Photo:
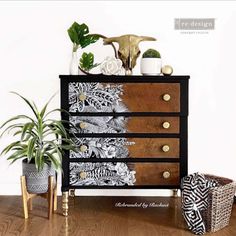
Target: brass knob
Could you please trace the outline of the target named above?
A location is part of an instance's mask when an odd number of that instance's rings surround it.
[[[84,171],[80,172],[80,177],[81,179],[85,179],[87,176],[86,172],[82,172]]]
[[[170,149],[171,148],[167,145],[163,145],[162,148],[163,153],[164,152],[168,152]]]
[[[86,95],[82,93],[82,94],[79,95],[79,100],[82,101],[86,100]]]
[[[162,126],[165,130],[166,129],[170,128],[170,123],[166,121],[167,122],[163,122]]]
[[[81,145],[80,148],[81,153],[82,152],[86,152],[88,148],[87,147],[86,145]]]
[[[87,123],[83,122],[82,121],[79,125],[81,129],[85,129],[87,127]]]
[[[163,100],[167,102],[168,101],[170,101],[171,97],[169,94],[164,94],[162,97]]]
[[[163,178],[166,179],[170,178],[171,175],[169,171],[164,171],[163,174]]]

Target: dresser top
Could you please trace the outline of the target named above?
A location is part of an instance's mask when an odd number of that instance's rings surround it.
[[[191,77],[188,75],[181,75],[161,76],[163,75],[157,76],[144,76],[140,75],[124,76],[109,75],[109,76],[100,74],[102,75],[59,75],[59,79],[64,79],[70,82],[71,81],[76,82],[74,81],[83,82],[105,82],[116,83],[116,82],[120,83],[122,82],[131,83],[135,82],[136,84],[137,82],[144,83],[158,82],[167,83],[174,83],[182,81],[186,81]]]

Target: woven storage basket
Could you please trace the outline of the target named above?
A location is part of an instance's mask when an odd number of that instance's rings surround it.
[[[207,233],[208,232],[216,232],[216,231],[221,229],[229,224],[230,217],[231,215],[232,207],[234,199],[234,195],[236,190],[236,184],[233,180],[221,177],[210,175],[204,174],[205,178],[218,181],[219,185],[220,186],[210,189],[208,197],[208,201],[209,205],[207,209],[202,212],[202,216],[205,223]]]

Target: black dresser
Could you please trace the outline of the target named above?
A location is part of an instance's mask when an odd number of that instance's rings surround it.
[[[71,121],[74,125],[70,128],[71,136],[78,148],[77,152],[71,151],[66,152],[63,161],[62,191],[63,195],[63,214],[68,216],[68,202],[69,190],[91,188],[105,188],[128,189],[134,188],[159,189],[180,189],[180,179],[187,175],[187,128],[188,106],[188,84],[189,76],[120,76],[88,75],[81,76],[61,75],[61,108],[69,111],[70,115],[62,113],[62,119]]]

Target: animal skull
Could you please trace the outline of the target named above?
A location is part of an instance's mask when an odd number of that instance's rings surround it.
[[[117,37],[105,38],[104,41],[104,45],[113,43],[114,42],[119,43],[118,56],[122,61],[124,69],[125,67],[126,74],[132,74],[132,69],[135,67],[137,58],[140,54],[139,43],[142,41],[155,41],[156,39],[152,37],[144,36],[140,36],[129,34],[128,35],[124,35]]]

